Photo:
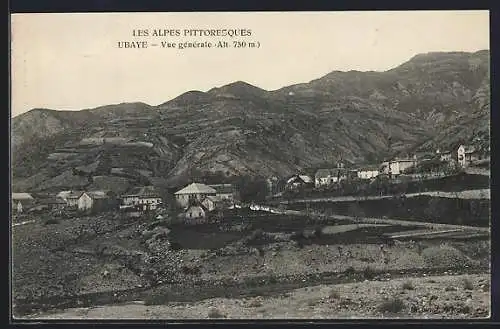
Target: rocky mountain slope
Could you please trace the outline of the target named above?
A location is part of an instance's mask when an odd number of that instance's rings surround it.
[[[45,190],[93,186],[99,188],[114,186],[119,182],[122,189],[138,183],[149,183],[168,186],[176,186],[186,183],[196,171],[216,173],[227,176],[248,175],[287,175],[303,168],[334,162],[341,158],[354,162],[377,162],[392,154],[417,147],[432,147],[438,144],[451,144],[470,137],[489,138],[488,124],[489,112],[489,51],[474,52],[433,53],[418,55],[398,67],[385,72],[332,72],[316,80],[271,91],[267,91],[240,81],[207,92],[191,91],[158,106],[136,103],[112,105],[80,111],[61,111],[34,109],[12,119],[12,164],[14,188],[20,190]],[[474,136],[467,135],[473,130]]]

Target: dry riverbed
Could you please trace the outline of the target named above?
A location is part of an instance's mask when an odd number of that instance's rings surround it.
[[[278,296],[260,296],[248,298],[229,299],[225,298],[213,298],[191,303],[168,303],[161,305],[145,305],[141,301],[118,305],[111,305],[83,308],[75,308],[41,314],[30,315],[27,319],[208,319],[212,318],[237,319],[323,319],[356,318],[432,318],[436,319],[487,318],[490,313],[490,274],[480,274],[478,275],[434,276],[383,281],[369,281],[332,285],[320,285],[296,289]]]

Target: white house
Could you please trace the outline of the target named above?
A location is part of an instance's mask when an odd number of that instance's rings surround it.
[[[101,211],[105,210],[111,206],[110,197],[107,192],[103,191],[89,191],[87,192],[83,192],[78,201],[78,210],[83,211],[91,211],[89,210],[97,211]]]
[[[57,194],[57,197],[60,198],[66,202],[68,208],[77,208],[78,206],[78,201],[81,196],[84,192],[85,191],[75,191],[69,190],[71,191],[62,191]]]
[[[379,169],[376,167],[367,167],[363,168],[359,168],[357,172],[358,178],[363,179],[371,179],[377,177],[379,174]]]
[[[322,186],[328,186],[335,183],[347,178],[347,171],[343,169],[338,168],[336,169],[320,169],[316,172],[315,177],[315,187],[318,188]]]
[[[396,159],[398,160],[393,160],[389,162],[388,168],[389,172],[387,172],[391,175],[398,175],[402,174],[405,170],[416,165],[418,160],[414,159]]]
[[[475,161],[480,160],[480,153],[474,146],[466,145],[460,145],[457,151],[457,160],[460,166],[465,167],[467,167],[471,162]]]
[[[33,206],[35,200],[34,199],[32,195],[28,193],[12,193],[11,198],[12,196],[12,206],[13,210],[19,213],[21,213]]]
[[[183,188],[175,193],[175,197],[176,201],[181,207],[186,208],[191,204],[189,203],[195,200],[200,202],[208,196],[216,196],[217,192],[215,189],[207,185],[199,183],[192,183]]]
[[[438,149],[437,151],[436,149],[436,153],[439,157],[440,161],[448,161],[446,162],[452,161],[452,152],[447,150],[446,151],[442,151]]]
[[[122,202],[124,206],[138,206],[141,210],[145,211],[150,210],[154,210],[161,206],[163,202],[160,194],[154,186],[145,186],[141,187],[137,187],[131,190],[129,194],[122,195]]]
[[[189,224],[195,224],[204,222],[205,219],[208,212],[208,211],[203,205],[199,204],[194,204],[196,205],[192,205],[187,208],[184,214],[185,222]]]

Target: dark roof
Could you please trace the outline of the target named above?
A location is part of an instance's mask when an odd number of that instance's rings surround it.
[[[137,187],[133,188],[130,192],[124,195],[125,196],[130,196],[149,197],[160,197],[160,194],[156,187],[152,186],[145,186],[141,187]]]
[[[215,184],[211,185],[207,185],[209,186],[216,190],[216,193],[219,194],[228,194],[233,193],[234,189],[232,184]]]
[[[77,199],[85,192],[83,191],[69,191],[69,192],[66,196],[66,198],[77,198]]]
[[[56,197],[52,197],[50,198],[40,199],[39,202],[41,204],[49,205],[50,204],[66,204],[66,203],[63,199]]]
[[[460,145],[464,147],[465,154],[466,153],[474,153],[478,151],[475,146],[471,145]]]

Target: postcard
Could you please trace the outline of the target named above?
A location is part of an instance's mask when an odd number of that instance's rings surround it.
[[[11,225],[12,245],[11,290],[13,319],[30,320],[69,319],[213,320],[368,319],[489,319],[491,310],[490,275],[490,60],[489,11],[344,11],[324,12],[29,13],[11,15]]]

